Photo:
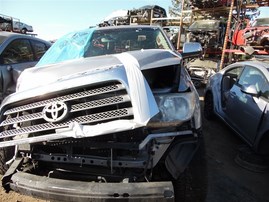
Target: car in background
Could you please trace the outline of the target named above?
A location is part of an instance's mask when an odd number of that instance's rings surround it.
[[[267,155],[269,154],[269,105],[269,63],[255,60],[239,62],[229,65],[214,75],[210,77],[205,90],[204,103],[204,117],[210,120],[214,118],[215,116],[218,117],[231,127],[252,149],[255,153]]]
[[[6,190],[12,190],[49,200],[62,201],[98,201],[123,199],[133,201],[178,201],[188,198],[192,201],[205,201],[206,187],[206,167],[202,131],[202,126],[199,96],[183,64],[183,58],[196,57],[201,54],[202,49],[200,44],[196,43],[185,44],[182,55],[176,51],[160,26],[137,26],[119,26],[95,27],[77,32],[73,32],[57,40],[41,59],[35,67],[25,70],[19,78],[16,92],[7,97],[1,104],[0,147],[0,172],[4,175],[2,182]],[[9,171],[5,162],[11,159],[10,164]]]
[[[265,48],[269,48],[269,18],[257,18],[251,23],[248,19],[238,23],[234,30],[235,30],[233,34],[232,41],[233,44],[237,46],[245,46],[249,45],[250,46],[258,47],[260,46]]]
[[[13,22],[13,29],[14,31],[19,32],[25,34],[28,32],[32,32],[34,31],[32,26],[22,22],[15,22],[17,21]]]
[[[27,68],[32,67],[36,64],[43,55],[49,48],[51,45],[51,43],[41,39],[27,35],[9,32],[1,31],[0,34],[0,71],[1,75],[0,79],[1,83],[0,88],[0,100],[2,101],[4,97],[11,93],[15,91],[16,82],[18,77],[23,70]]]
[[[215,1],[209,0],[202,0],[204,1],[198,0],[192,0],[191,2],[192,6],[196,7],[200,9],[207,8],[214,8],[224,6],[230,6],[232,1],[233,0],[213,0]],[[235,3],[236,5],[236,2]]]
[[[19,33],[26,34],[29,32],[33,32],[34,31],[32,26],[27,24],[14,19],[5,19],[5,22],[4,20],[0,21],[0,29],[4,31],[10,31]],[[13,26],[13,27],[11,26],[12,24]],[[3,17],[2,19],[4,19]]]
[[[217,72],[218,63],[214,61],[210,60],[193,59],[186,64],[186,68],[189,73],[190,77],[196,88],[200,88],[201,86],[205,86],[209,78]]]
[[[198,42],[202,44],[203,48],[212,48],[216,49],[222,47],[223,45],[226,29],[226,23],[220,20],[210,20],[204,19],[206,20],[197,20],[192,23],[186,30],[186,41],[189,42]]]
[[[137,25],[135,24],[144,25],[149,25],[152,23],[152,19],[155,18],[165,18],[167,17],[166,10],[163,8],[157,5],[147,5],[137,9],[127,10],[119,10],[112,13],[103,20],[99,25],[101,27],[108,26],[129,25]]]

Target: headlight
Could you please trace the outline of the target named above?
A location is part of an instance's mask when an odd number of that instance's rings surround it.
[[[151,122],[155,122],[159,121],[164,122],[172,122],[185,121],[190,120],[193,115],[195,107],[195,97],[194,93],[184,93],[182,94],[173,94],[159,95],[155,95],[155,98],[160,111],[160,113],[151,119]]]

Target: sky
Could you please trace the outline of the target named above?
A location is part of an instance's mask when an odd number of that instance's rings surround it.
[[[0,0],[0,14],[9,16],[20,19],[20,21],[33,26],[34,32],[40,38],[47,40],[54,40],[70,32],[87,28],[90,26],[94,26],[101,22],[109,15],[115,11],[120,10],[129,10],[147,5],[158,5],[166,9],[167,13],[168,13],[169,6],[172,6],[171,0]]]
[[[112,13],[119,10],[127,10],[136,9],[146,5],[158,5],[166,9],[167,14],[172,5],[171,0],[0,0],[0,14],[14,17],[20,19],[20,21],[33,26],[35,35],[40,38],[47,40],[54,40],[70,32],[87,28],[90,26],[95,26],[101,22]],[[269,13],[269,8],[267,7],[260,17],[264,17],[264,12],[268,17]]]

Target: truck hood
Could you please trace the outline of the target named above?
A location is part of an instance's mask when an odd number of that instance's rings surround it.
[[[17,92],[23,91],[42,86],[50,84],[57,81],[64,80],[72,78],[77,77],[84,74],[93,74],[102,71],[106,71],[122,64],[125,67],[131,63],[128,56],[131,56],[138,63],[137,67],[142,70],[160,67],[167,66],[175,64],[179,64],[181,60],[181,56],[178,54],[169,50],[161,50],[142,50],[125,53],[110,55],[100,56],[85,58],[81,58],[45,66],[37,67],[30,68],[25,70],[18,79]]]
[[[119,81],[126,90],[132,103],[132,108],[133,120],[118,120],[111,122],[103,123],[103,127],[97,126],[83,126],[73,122],[66,128],[57,132],[57,136],[52,134],[50,138],[61,138],[72,137],[79,138],[107,134],[112,132],[128,130],[145,126],[151,118],[155,116],[159,112],[159,108],[152,92],[141,70],[166,66],[181,63],[181,57],[175,53],[165,50],[146,50],[144,51],[137,51],[112,55],[78,59],[47,66],[30,68],[23,72],[19,80],[17,92],[7,97],[1,104],[1,108],[14,103],[19,103],[29,102],[29,100],[43,99],[49,94],[56,94],[59,92],[63,92],[69,89],[81,88],[88,85],[115,81]],[[28,141],[43,141],[42,137],[38,137],[37,139]],[[23,143],[21,139],[18,144]],[[13,140],[12,144],[17,144]]]

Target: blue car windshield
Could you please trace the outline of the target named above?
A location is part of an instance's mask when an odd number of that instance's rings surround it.
[[[112,54],[120,53],[130,51],[145,49],[171,49],[171,47],[163,33],[159,28],[149,27],[140,28],[134,27],[116,28],[108,28],[100,29],[92,28],[78,32],[74,32],[67,35],[57,40],[53,45],[45,54],[41,59],[36,66],[39,66],[56,63],[68,60],[80,58],[85,57],[89,57]]]

